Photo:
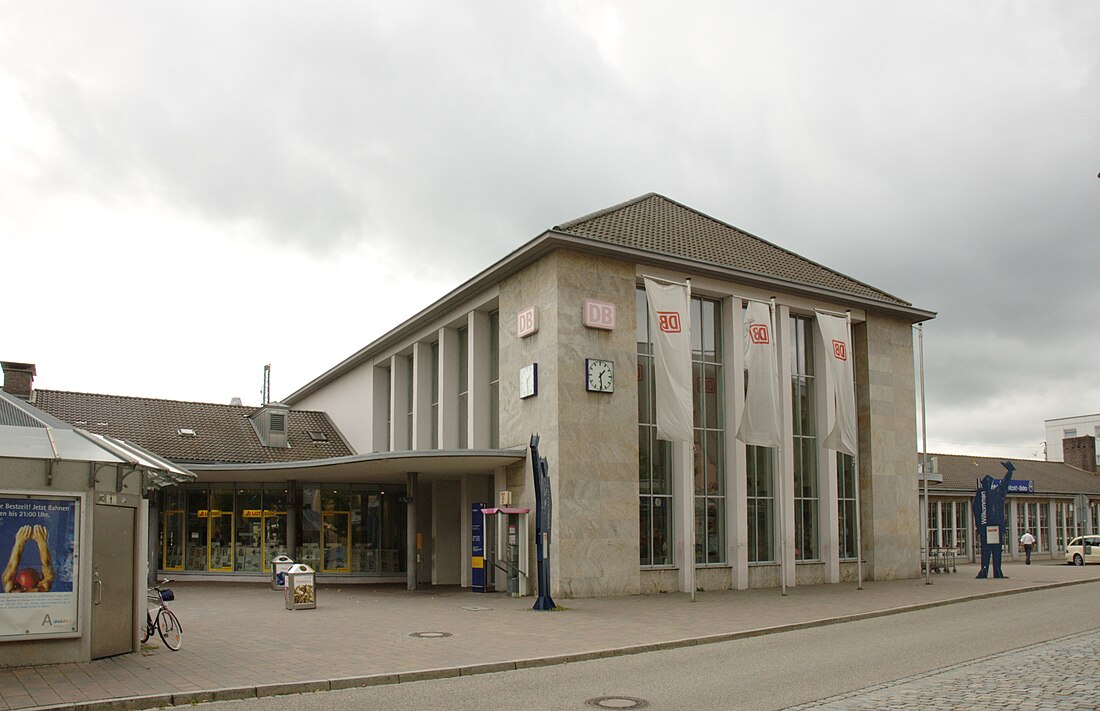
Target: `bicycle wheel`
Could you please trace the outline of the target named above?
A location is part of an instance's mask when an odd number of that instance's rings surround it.
[[[145,623],[141,631],[141,642],[144,643],[148,641],[152,633],[153,625],[152,619],[147,609],[147,615]]]
[[[159,635],[167,647],[171,650],[175,651],[180,649],[182,644],[182,628],[178,619],[173,612],[165,608],[159,614],[157,620],[157,627]]]

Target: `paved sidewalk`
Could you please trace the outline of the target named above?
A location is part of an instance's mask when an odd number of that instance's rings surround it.
[[[498,671],[720,641],[909,610],[1048,587],[1100,581],[1100,566],[1081,568],[1046,562],[1036,565],[1006,564],[1007,579],[975,580],[976,566],[963,564],[954,574],[933,574],[931,586],[923,579],[865,583],[862,591],[854,583],[789,588],[787,597],[774,590],[701,592],[694,603],[683,593],[599,599],[556,600],[567,609],[555,612],[532,612],[533,598],[512,599],[501,594],[483,595],[450,588],[411,593],[395,586],[320,586],[317,610],[285,610],[282,595],[256,583],[175,583],[176,600],[171,606],[183,621],[183,649],[172,653],[155,637],[138,653],[80,664],[51,665],[0,670],[0,708],[141,708],[408,681]]]

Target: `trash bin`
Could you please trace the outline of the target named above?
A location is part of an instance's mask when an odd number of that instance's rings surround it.
[[[316,608],[316,596],[315,571],[307,565],[301,564],[294,564],[285,572],[285,579],[284,596],[286,609],[291,610]]]
[[[279,590],[285,588],[285,573],[295,563],[292,559],[284,555],[278,555],[272,561],[272,571],[271,590]]]

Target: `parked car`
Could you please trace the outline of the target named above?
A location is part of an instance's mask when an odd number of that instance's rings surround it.
[[[1083,565],[1086,563],[1100,563],[1100,535],[1088,535],[1074,538],[1069,544],[1066,549],[1065,556],[1066,561],[1075,565]]]

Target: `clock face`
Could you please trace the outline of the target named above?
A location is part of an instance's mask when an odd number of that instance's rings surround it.
[[[586,390],[593,392],[604,392],[609,393],[614,391],[614,365],[613,361],[602,360],[598,359],[586,359]]]
[[[537,395],[538,383],[538,378],[537,363],[531,363],[521,368],[519,374],[519,395],[521,399],[527,398]]]

